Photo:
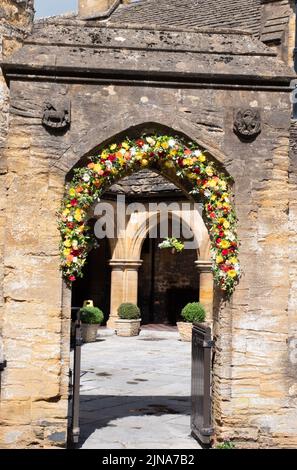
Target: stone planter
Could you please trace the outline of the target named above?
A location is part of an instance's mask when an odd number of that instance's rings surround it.
[[[81,326],[82,336],[83,342],[85,343],[96,342],[97,332],[100,325],[98,324],[84,324],[84,322]]]
[[[188,322],[177,322],[177,325],[181,341],[190,342],[192,341],[192,327],[193,327],[192,323]]]
[[[128,337],[135,336],[139,335],[140,331],[140,327],[141,319],[126,320],[124,319],[117,319],[115,322],[115,330],[117,335],[120,336]]]

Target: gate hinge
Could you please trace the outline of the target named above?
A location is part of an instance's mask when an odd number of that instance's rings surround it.
[[[199,431],[202,436],[208,436],[208,437],[213,435],[214,433],[214,428],[210,427],[208,428],[203,428]]]
[[[210,348],[214,347],[215,343],[215,341],[213,340],[207,340],[209,341],[204,340],[203,343],[203,347],[206,348]]]
[[[0,371],[3,371],[7,366],[7,361],[5,360],[2,362],[0,362]]]

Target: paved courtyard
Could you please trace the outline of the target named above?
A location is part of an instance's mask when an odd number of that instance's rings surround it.
[[[179,341],[177,332],[146,330],[137,338],[123,338],[105,333],[103,337],[98,337],[97,342],[84,345],[82,349],[81,400],[81,436],[79,447],[83,449],[89,448],[96,449],[148,449],[152,448],[167,449],[196,449],[200,447],[190,435],[190,364],[191,344]]]

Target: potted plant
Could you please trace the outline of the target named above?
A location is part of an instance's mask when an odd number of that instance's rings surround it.
[[[174,254],[179,253],[183,251],[185,247],[184,243],[183,243],[179,240],[177,238],[173,237],[174,238],[167,238],[162,241],[158,246],[161,249],[171,249],[172,254]]]
[[[118,311],[118,318],[115,322],[115,328],[117,336],[124,336],[126,337],[139,335],[140,331],[141,316],[139,307],[132,303],[124,303],[119,306]]]
[[[97,331],[100,325],[104,319],[104,315],[102,311],[98,308],[93,306],[84,306],[80,311],[80,317],[82,324],[82,338],[85,343],[94,342],[96,341]]]
[[[195,302],[191,303],[188,303],[183,309],[181,313],[181,317],[185,320],[177,323],[178,330],[180,335],[180,339],[183,341],[191,341],[192,337],[192,326],[193,322],[198,322],[200,323],[205,321],[206,313],[205,309],[200,302]]]

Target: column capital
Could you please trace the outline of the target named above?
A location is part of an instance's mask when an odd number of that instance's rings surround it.
[[[197,268],[200,273],[212,273],[212,261],[206,260],[198,260],[194,262]]]
[[[143,260],[139,260],[119,259],[112,259],[109,261],[109,265],[113,268],[111,269],[126,270],[138,270],[141,265],[143,264]]]

